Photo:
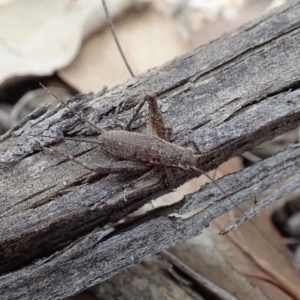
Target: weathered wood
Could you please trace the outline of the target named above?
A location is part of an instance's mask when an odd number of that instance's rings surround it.
[[[137,175],[108,175],[87,185],[83,182],[91,174],[80,166],[61,157],[41,151],[43,147],[51,144],[60,151],[70,153],[89,165],[106,165],[117,160],[93,145],[81,142],[67,141],[56,143],[52,140],[40,137],[34,138],[27,135],[78,136],[85,134],[93,135],[93,131],[65,108],[58,106],[50,110],[41,109],[37,111],[3,137],[0,146],[0,162],[3,166],[10,162],[15,164],[0,171],[0,250],[1,254],[0,271],[9,273],[0,277],[0,299],[54,299],[74,294],[165,248],[179,243],[199,233],[214,218],[232,208],[233,204],[211,183],[173,207],[154,212],[130,224],[124,223],[111,232],[93,229],[121,219],[151,199],[169,191],[158,178],[154,178],[131,189],[124,190],[124,184],[132,181]],[[104,129],[115,128],[113,120],[108,115],[125,102],[124,109],[117,117],[124,121],[128,120],[137,101],[150,91],[157,94],[166,122],[173,126],[173,142],[179,144],[187,140],[194,140],[205,155],[198,166],[208,171],[226,160],[258,144],[295,127],[300,124],[300,93],[299,89],[300,69],[300,20],[300,1],[294,1],[273,14],[269,15],[165,65],[152,70],[113,89],[99,94],[80,95],[73,98],[72,104],[75,109]],[[228,176],[218,181],[237,204],[277,182],[291,176],[299,170],[300,151],[297,146],[236,174]],[[203,211],[187,219],[175,218],[167,215],[176,208],[182,214],[202,205],[206,202],[215,203]],[[193,177],[195,173],[175,172],[177,186]],[[135,130],[143,131],[143,116],[135,124]],[[53,254],[55,255],[23,267],[24,263]],[[74,241],[68,248],[63,247]]]
[[[158,252],[164,248],[172,246],[200,233],[203,228],[207,227],[210,221],[232,208],[234,204],[224,197],[216,187],[210,184],[205,186],[199,191],[185,198],[183,202],[177,205],[176,209],[181,215],[200,205],[213,204],[199,213],[189,218],[171,217],[163,209],[140,219],[132,224],[122,225],[113,232],[113,229],[105,230],[99,229],[86,235],[84,239],[78,240],[65,249],[19,270],[2,276],[0,283],[1,299],[39,299],[43,297],[47,299],[56,299],[68,295],[76,293],[108,278],[125,268],[139,262],[144,258]],[[241,172],[224,177],[218,182],[229,192],[235,193],[232,197],[235,203],[241,203],[245,198],[249,198],[254,190],[258,192],[267,189],[270,185],[283,180],[299,170],[300,160],[300,145],[292,147]],[[49,291],[52,287],[51,293],[46,295],[45,289]]]

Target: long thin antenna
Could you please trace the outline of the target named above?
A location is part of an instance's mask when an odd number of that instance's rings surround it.
[[[81,138],[76,138],[64,137],[50,136],[46,135],[42,135],[38,134],[40,135],[24,134],[27,136],[38,137],[51,138],[57,140],[67,140],[83,142],[91,143],[99,145],[100,144],[99,141],[87,139]]]
[[[65,153],[63,153],[59,151],[55,148],[51,147],[47,148],[45,147],[42,149],[45,149],[47,151],[51,151],[55,152],[69,160],[74,162],[78,164],[84,168],[88,170],[93,172],[97,172],[98,171],[94,168],[91,168],[82,163],[74,157]]]
[[[89,124],[92,128],[96,129],[96,131],[100,133],[104,133],[106,131],[98,127],[94,124],[82,116],[78,113],[71,107],[67,104],[65,103],[54,94],[46,87],[41,83],[39,83],[42,88],[44,89],[51,95],[72,112],[76,115],[82,120]]]
[[[136,77],[135,76],[124,54],[118,39],[114,29],[114,26],[109,14],[107,6],[105,0],[102,0],[102,4],[105,12],[106,18],[109,24],[110,28],[112,34],[118,49],[127,68],[129,72],[132,77]]]

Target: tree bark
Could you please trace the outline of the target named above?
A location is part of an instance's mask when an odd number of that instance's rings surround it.
[[[62,141],[29,135],[67,136],[96,138],[96,132],[61,105],[49,110],[44,107],[36,110],[2,137],[0,145],[0,202],[0,258],[0,291],[1,299],[54,299],[73,295],[164,249],[177,244],[200,233],[215,218],[239,203],[298,172],[300,161],[300,149],[297,145],[258,163],[242,171],[219,180],[218,184],[231,196],[232,202],[213,184],[208,184],[197,192],[184,198],[179,203],[152,211],[132,221],[126,221],[118,225],[112,225],[154,198],[171,191],[158,176],[127,189],[123,187],[140,176],[136,174],[121,174],[104,176],[85,182],[91,172],[57,154],[41,150],[50,145],[61,152],[70,154],[89,166],[104,165],[119,161],[94,144],[67,140]],[[108,91],[104,90],[98,94],[79,95],[72,98],[70,105],[90,121],[107,130],[115,129],[113,114],[119,106],[118,119],[126,122],[130,117],[137,102],[148,92],[155,93],[167,124],[173,127],[172,142],[179,145],[185,141],[193,140],[204,155],[198,167],[206,171],[211,170],[230,158],[282,133],[297,127],[300,123],[300,92],[299,88],[300,70],[300,1],[291,1],[288,5],[268,15],[160,67],[150,71]],[[176,187],[198,174],[193,172],[175,171]],[[180,216],[208,203],[214,203],[201,212],[185,219]],[[144,131],[144,112],[134,124],[134,131]],[[179,216],[169,216],[176,211]]]

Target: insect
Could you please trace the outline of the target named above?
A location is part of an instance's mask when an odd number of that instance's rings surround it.
[[[195,154],[191,148],[183,147],[190,144],[194,146],[195,150],[199,152],[198,148],[193,141],[189,141],[180,146],[170,143],[170,128],[166,128],[160,110],[159,110],[156,98],[153,94],[147,94],[139,104],[129,122],[123,126],[124,130],[118,130],[106,131],[91,123],[80,115],[67,104],[64,103],[43,85],[40,85],[57,99],[65,106],[80,118],[88,123],[100,133],[96,143],[100,145],[106,151],[114,156],[125,160],[110,166],[101,166],[97,168],[93,168],[83,165],[86,168],[97,173],[118,173],[134,171],[146,171],[152,169],[151,174],[163,168],[166,174],[166,183],[168,186],[174,183],[172,172],[172,168],[176,168],[188,171],[197,171],[205,173],[197,167],[199,157],[201,157],[201,154]],[[141,109],[146,102],[148,103],[148,111],[147,126],[148,130],[151,134],[146,134],[130,132],[130,127]],[[71,156],[67,156],[72,160],[77,161]],[[147,174],[141,178],[146,178]],[[210,179],[210,176],[206,174]]]

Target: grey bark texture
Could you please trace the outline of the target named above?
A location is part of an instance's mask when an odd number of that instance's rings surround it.
[[[97,133],[59,104],[53,109],[41,108],[35,111],[2,137],[0,145],[0,256],[0,299],[57,299],[75,294],[166,248],[179,243],[200,233],[215,218],[235,206],[214,184],[209,184],[173,206],[157,209],[133,221],[127,221],[118,225],[114,224],[152,199],[170,191],[158,175],[125,190],[124,185],[138,178],[138,174],[115,174],[86,180],[92,173],[59,155],[43,151],[43,147],[52,146],[61,152],[70,154],[89,166],[107,165],[120,161],[115,157],[109,155],[95,144],[67,140],[61,141],[28,135],[45,135],[57,137],[96,138]],[[121,106],[118,119],[125,122],[129,119],[137,102],[148,92],[156,93],[165,121],[173,127],[172,143],[180,144],[189,140],[194,140],[204,155],[198,166],[207,171],[216,167],[226,160],[284,132],[300,125],[300,92],[299,88],[300,72],[300,1],[292,1],[287,5],[272,13],[158,68],[153,69],[109,91],[104,90],[98,94],[79,95],[72,98],[71,107],[105,130],[116,129],[111,115]],[[227,176],[217,181],[236,204],[299,172],[300,156],[300,146],[296,145],[239,173]],[[177,186],[198,174],[189,172],[175,171],[175,177]],[[204,210],[188,218],[180,216],[207,203],[212,204]],[[144,109],[133,127],[138,133],[144,130]],[[169,216],[174,212],[179,212],[179,217]]]

